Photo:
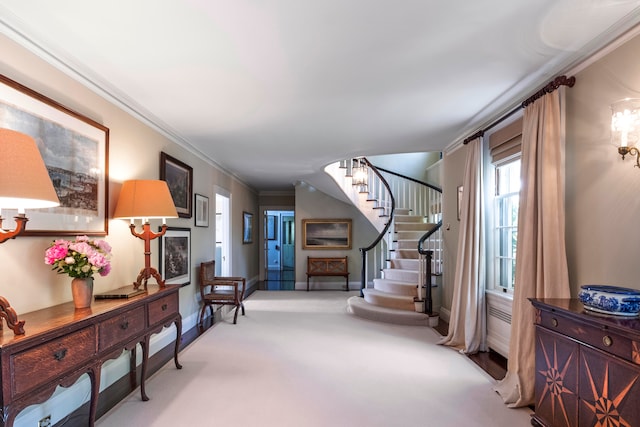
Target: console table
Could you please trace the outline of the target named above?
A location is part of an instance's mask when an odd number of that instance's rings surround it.
[[[11,329],[0,330],[0,371],[2,386],[0,398],[1,409],[0,426],[11,426],[19,412],[28,406],[46,401],[58,385],[69,387],[84,373],[88,373],[91,383],[89,426],[94,426],[99,390],[101,366],[105,361],[119,357],[123,350],[135,350],[136,345],[140,343],[142,350],[142,360],[140,385],[142,400],[148,400],[145,390],[145,382],[150,336],[175,323],[177,331],[174,354],[175,365],[179,370],[178,354],[182,325],[179,309],[179,286],[167,285],[166,287],[150,286],[145,294],[127,299],[95,300],[89,308],[75,309],[72,302],[20,315],[20,319],[25,321],[25,335],[14,335]],[[135,353],[132,358],[130,378],[132,387],[136,388]]]
[[[535,378],[535,412],[531,423],[535,426],[561,427],[618,425],[623,426],[640,426],[640,319],[594,314],[585,310],[582,304],[576,299],[530,299],[536,311]]]

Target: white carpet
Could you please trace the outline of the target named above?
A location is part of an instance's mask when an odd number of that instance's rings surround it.
[[[137,390],[97,421],[98,427],[147,426],[310,426],[476,426],[509,427],[530,425],[530,411],[526,409],[508,409],[492,388],[495,381],[465,356],[449,348],[435,345],[439,336],[432,328],[383,324],[355,317],[346,312],[346,299],[355,292],[325,291],[257,291],[245,303],[247,316],[239,316],[235,326],[230,317],[217,324],[179,354],[183,370],[176,370],[172,360],[148,380],[146,390],[151,400],[143,403]]]

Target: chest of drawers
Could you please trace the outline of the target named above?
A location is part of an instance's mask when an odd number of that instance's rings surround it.
[[[640,319],[588,313],[577,299],[531,299],[532,304],[536,310],[535,413],[531,424],[548,427],[603,426],[640,426]]]
[[[0,426],[11,426],[18,413],[27,406],[46,401],[58,385],[69,387],[82,375],[87,373],[91,381],[91,395],[89,425],[94,425],[100,381],[100,366],[108,359],[119,357],[124,349],[134,349],[138,343],[142,349],[142,375],[140,383],[142,399],[146,401],[145,380],[150,336],[175,323],[177,331],[174,355],[175,366],[179,369],[178,356],[182,324],[179,309],[179,286],[168,285],[163,288],[149,286],[147,293],[130,299],[97,300],[87,309],[75,309],[72,302],[22,315],[20,319],[25,321],[25,335],[14,335],[11,329],[0,330],[0,373],[2,385],[0,399],[1,409]]]

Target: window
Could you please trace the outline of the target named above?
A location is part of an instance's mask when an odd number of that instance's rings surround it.
[[[515,285],[515,273],[519,199],[520,181],[520,167],[521,163],[520,158],[495,166],[494,227],[494,268],[495,288],[501,288],[506,291],[512,291]]]
[[[488,152],[487,201],[488,212],[486,225],[488,238],[487,269],[488,279],[487,288],[508,293],[513,291],[515,284],[516,251],[518,232],[518,217],[521,161],[522,129],[522,118],[519,118],[497,130],[489,136]]]

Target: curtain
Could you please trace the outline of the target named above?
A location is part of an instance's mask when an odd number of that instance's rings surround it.
[[[461,352],[470,354],[485,350],[486,329],[485,324],[485,270],[483,233],[482,196],[482,138],[477,138],[469,143],[463,185],[459,238],[455,274],[453,284],[454,288],[448,334],[438,343],[459,349]]]
[[[543,96],[525,108],[523,130],[520,202],[518,221],[518,231],[516,273],[507,376],[494,387],[510,407],[521,407],[534,403],[535,358],[535,312],[528,298],[569,298],[570,294],[565,243],[564,172],[564,86]]]

